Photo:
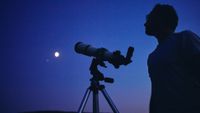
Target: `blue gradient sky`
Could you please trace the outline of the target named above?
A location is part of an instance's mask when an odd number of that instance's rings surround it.
[[[111,64],[106,63],[109,68],[99,68],[106,76],[115,78],[115,84],[110,84],[106,83],[106,88],[118,108],[121,113],[148,113],[148,108],[150,96],[151,86],[146,63],[148,54],[153,51],[157,43],[154,38],[146,36],[144,32],[144,24],[146,15],[153,7],[157,3],[168,3],[174,6],[178,13],[179,17],[179,25],[176,31],[180,31],[188,29],[198,34],[200,34],[200,7],[199,9],[200,2],[197,0],[131,0],[80,0],[41,0],[7,1],[5,0],[0,2],[1,14],[1,21],[0,44],[1,52],[0,57],[1,61],[0,82],[0,87],[1,93],[0,100],[0,112],[9,113],[24,111],[49,110],[77,111],[84,93],[89,84],[89,79],[91,76],[88,69],[90,65],[92,58],[78,54],[74,52],[74,44],[79,41],[87,43],[97,47],[104,47],[112,51],[119,49],[125,55],[128,47],[131,46],[135,47],[135,52],[133,58],[133,62],[127,66],[123,66],[119,69],[115,69]],[[100,107],[101,111],[111,111],[101,94],[100,97]],[[91,111],[91,98],[86,107],[86,111]],[[61,55],[58,59],[54,57],[54,51],[59,51]]]

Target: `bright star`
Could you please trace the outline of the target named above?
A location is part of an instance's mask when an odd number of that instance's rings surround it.
[[[60,54],[57,50],[54,54],[54,55],[56,58],[60,56]]]

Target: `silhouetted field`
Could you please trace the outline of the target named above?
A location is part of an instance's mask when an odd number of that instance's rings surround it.
[[[71,112],[59,111],[32,111],[30,112],[21,112],[24,113],[78,113],[76,112]],[[85,113],[86,113],[86,112],[85,111]]]
[[[24,113],[78,113],[76,112],[69,111],[71,112],[67,111],[33,111],[31,112],[21,112]],[[85,113],[93,113],[91,112],[82,112]],[[108,112],[99,112],[102,113],[110,113]]]

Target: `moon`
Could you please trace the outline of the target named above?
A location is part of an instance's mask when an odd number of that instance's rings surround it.
[[[57,59],[60,55],[60,54],[57,50],[54,54],[54,55]]]

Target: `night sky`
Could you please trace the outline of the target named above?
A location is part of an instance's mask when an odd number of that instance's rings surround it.
[[[147,60],[148,54],[152,52],[157,44],[156,40],[152,37],[146,36],[144,32],[144,24],[146,16],[149,13],[156,3],[167,3],[174,6],[179,16],[179,24],[176,32],[184,30],[191,30],[200,36],[200,2],[197,0],[120,0],[33,0],[19,0],[15,1],[3,0],[0,4],[1,19],[0,24],[1,28],[0,33],[0,47],[1,51],[0,58],[0,113],[11,113],[27,111],[49,110],[72,111],[77,111],[86,89],[90,84],[89,80],[92,76],[90,75],[89,68],[92,58],[84,55],[78,54],[74,51],[74,46],[78,40],[98,48],[104,47],[111,51],[120,50],[123,55],[125,55],[129,46],[133,46],[135,49],[131,64],[116,69],[110,64],[106,62],[107,68],[99,67],[106,77],[113,77],[115,80],[114,84],[104,83],[107,91],[121,113],[148,113],[149,101],[150,98],[151,84],[148,74],[147,65]],[[110,107],[100,93],[100,110],[106,112],[111,112]],[[85,111],[92,111],[91,95],[87,105]],[[55,58],[54,54],[56,51],[60,52],[60,56]]]

